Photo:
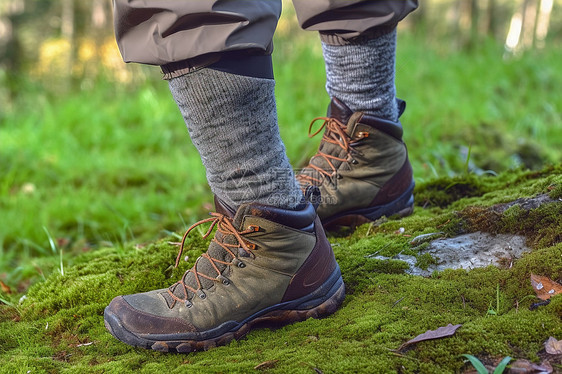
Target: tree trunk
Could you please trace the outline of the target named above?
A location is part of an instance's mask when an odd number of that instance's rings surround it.
[[[536,31],[536,44],[537,48],[543,48],[545,44],[545,40],[547,36],[550,22],[550,17],[552,12],[553,6],[553,0],[541,0],[539,8],[539,15],[537,20]]]
[[[74,65],[74,55],[75,51],[74,44],[74,0],[62,0],[61,25],[61,36],[68,44],[68,50],[65,57],[65,67],[64,82],[63,89],[67,90],[71,87],[72,73],[72,69]]]
[[[487,18],[488,22],[488,35],[494,38],[497,36],[498,32],[498,15],[497,4],[496,0],[489,0],[487,12],[488,14]]]
[[[522,28],[521,47],[524,49],[528,49],[532,47],[534,43],[535,28],[537,16],[537,0],[524,0],[524,7],[522,11]]]
[[[471,0],[470,9],[470,31],[469,48],[473,48],[478,44],[479,36],[480,15],[479,2],[478,0]]]
[[[5,15],[6,39],[3,43],[5,46],[5,52],[3,56],[2,61],[8,73],[6,77],[6,85],[8,97],[11,100],[15,98],[18,92],[19,76],[23,71],[24,58],[23,47],[20,41],[20,34],[18,31],[22,25],[23,13],[25,9],[25,4],[24,0],[12,0],[5,4],[3,9],[6,13]]]
[[[105,6],[104,7],[105,1],[103,0],[92,0],[92,24],[95,29],[102,29],[106,26],[107,20],[107,16]]]

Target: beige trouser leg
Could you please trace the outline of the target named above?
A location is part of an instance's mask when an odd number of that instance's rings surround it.
[[[187,65],[183,68],[194,68],[207,65],[218,60],[217,53],[242,50],[260,54],[269,54],[272,50],[272,39],[281,11],[281,0],[276,0],[114,0],[114,17],[116,39],[124,61],[156,65],[166,65],[188,60]],[[294,0],[294,4],[300,24],[306,30],[319,31],[324,41],[333,44],[344,44],[350,38],[380,34],[392,30],[400,20],[417,7],[417,0],[402,1],[398,0],[360,1],[340,0]]]

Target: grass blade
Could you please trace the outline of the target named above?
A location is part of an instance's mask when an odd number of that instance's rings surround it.
[[[51,249],[54,255],[57,251],[56,246],[53,239],[48,230],[44,225],[43,228],[48,238]]]
[[[477,371],[480,374],[489,374],[488,370],[486,368],[479,359],[472,355],[468,354],[461,355],[468,359]]]
[[[493,373],[494,374],[502,374],[506,368],[508,363],[513,359],[509,356],[508,356],[503,359],[502,360],[495,369]]]
[[[15,305],[7,300],[1,297],[0,298],[0,303],[2,303],[7,305],[13,308],[15,308]]]

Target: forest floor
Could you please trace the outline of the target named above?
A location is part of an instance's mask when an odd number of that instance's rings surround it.
[[[413,215],[399,219],[387,218],[360,227],[352,232],[340,232],[329,237],[342,270],[347,295],[343,305],[335,314],[320,320],[313,319],[275,329],[252,330],[243,340],[206,351],[187,354],[167,354],[130,347],[116,340],[104,329],[103,310],[114,296],[167,287],[176,281],[206,247],[206,242],[197,235],[190,236],[186,253],[190,260],[176,269],[171,268],[178,248],[167,243],[172,237],[148,244],[98,249],[79,256],[72,267],[65,268],[31,287],[22,298],[0,306],[0,373],[49,373],[260,372],[283,373],[410,372],[433,373],[468,372],[474,369],[463,354],[473,355],[491,369],[507,356],[511,357],[511,372],[562,372],[562,354],[547,353],[545,343],[551,338],[562,340],[562,296],[553,294],[548,303],[539,299],[531,281],[533,275],[556,282],[562,281],[562,165],[535,172],[527,171],[504,173],[496,177],[471,175],[436,179],[416,187],[416,207]],[[453,270],[436,268],[443,260],[431,250],[435,242],[449,240],[472,233],[489,234],[493,238],[517,235],[524,238],[525,250],[517,255],[495,254],[497,266]],[[454,333],[411,344],[409,340],[429,330],[436,330],[449,325],[461,325]],[[413,268],[429,271],[427,276],[411,275]]]

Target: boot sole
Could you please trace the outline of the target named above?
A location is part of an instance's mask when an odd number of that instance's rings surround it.
[[[413,192],[415,185],[413,180],[409,188],[396,199],[386,204],[367,208],[352,210],[340,213],[328,218],[322,220],[323,225],[326,230],[335,230],[339,227],[351,227],[353,228],[376,220],[384,216],[388,217],[393,216],[405,217],[413,213],[414,205],[414,199]]]
[[[188,353],[198,351],[204,351],[217,346],[225,345],[232,341],[241,339],[254,328],[263,327],[279,327],[296,322],[303,321],[309,318],[323,318],[335,312],[341,305],[345,297],[345,286],[342,279],[339,267],[337,267],[327,281],[311,294],[299,299],[274,305],[255,313],[241,322],[228,321],[213,329],[197,333],[161,334],[136,334],[126,329],[122,324],[118,316],[114,314],[106,307],[104,313],[105,328],[116,338],[127,344],[157,351],[166,352]]]

